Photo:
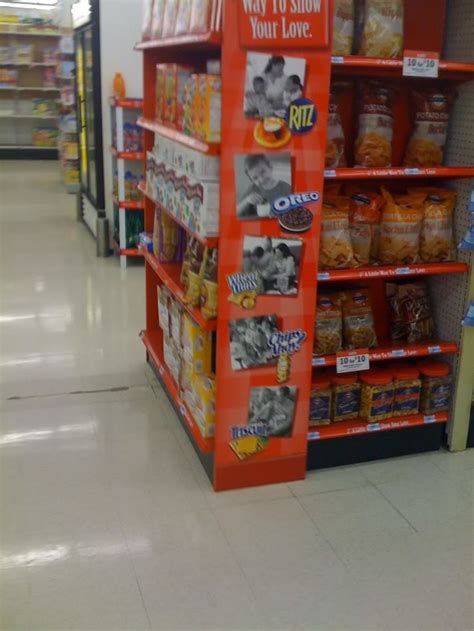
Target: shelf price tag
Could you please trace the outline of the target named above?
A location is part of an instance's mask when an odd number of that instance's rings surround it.
[[[408,50],[404,50],[403,67],[403,76],[412,76],[422,78],[438,78],[439,74],[439,53]]]
[[[338,374],[343,373],[347,373],[361,371],[365,371],[370,369],[370,361],[368,349],[362,349],[362,350],[343,352],[337,353],[336,358],[336,369]]]

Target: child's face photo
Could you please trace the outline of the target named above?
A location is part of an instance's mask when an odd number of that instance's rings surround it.
[[[255,166],[248,168],[246,172],[249,178],[256,187],[266,190],[269,190],[273,188],[275,184],[273,174],[273,169],[272,165],[261,159]]]
[[[286,81],[285,86],[286,91],[290,92],[288,93],[293,93],[297,91],[298,87],[296,83],[295,84],[292,78],[288,78]]]
[[[265,83],[263,79],[259,78],[255,78],[253,82],[253,87],[255,94],[260,95],[264,95],[265,93]]]

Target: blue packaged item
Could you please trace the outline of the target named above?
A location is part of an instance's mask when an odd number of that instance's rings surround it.
[[[462,251],[474,251],[474,212],[471,212],[471,225],[469,229],[466,233],[458,247]]]
[[[468,311],[463,321],[463,325],[465,326],[474,327],[474,301],[471,301]]]

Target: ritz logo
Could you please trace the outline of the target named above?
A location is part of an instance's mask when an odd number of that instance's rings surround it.
[[[310,132],[316,124],[318,116],[317,108],[314,102],[309,99],[301,98],[292,102],[288,107],[285,118],[288,128],[292,133],[301,135]]]

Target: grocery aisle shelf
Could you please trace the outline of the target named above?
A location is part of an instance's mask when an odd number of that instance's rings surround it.
[[[56,87],[57,86],[52,87],[42,86],[18,86],[0,86],[0,91],[40,91],[51,92],[55,91],[60,92],[60,88]]]
[[[0,62],[0,67],[56,67],[58,62],[4,62]]]
[[[165,285],[182,306],[203,330],[210,331],[217,330],[217,320],[207,320],[203,317],[199,308],[192,307],[184,301],[184,295],[183,290],[180,284],[181,268],[181,263],[161,263],[150,251],[142,250],[147,262]]]
[[[398,167],[387,167],[385,168],[343,168],[331,170],[326,169],[324,174],[326,179],[341,179],[345,180],[360,179],[369,179],[434,178],[465,178],[474,177],[474,167],[432,167],[420,168]]]
[[[442,412],[437,414],[429,415],[417,414],[403,417],[394,417],[376,422],[370,423],[362,419],[357,419],[333,423],[323,426],[311,427],[308,436],[308,441],[323,440],[350,436],[382,431],[396,430],[428,424],[439,423],[446,423],[449,419],[448,412]]]
[[[0,28],[0,35],[29,36],[42,37],[59,38],[61,35],[59,31],[53,31],[47,32],[38,30],[34,31],[32,30],[28,31],[24,31],[11,29]]]
[[[403,266],[369,266],[352,269],[327,270],[319,272],[317,276],[318,282],[329,282],[358,280],[376,278],[400,278],[414,276],[465,273],[469,272],[469,265],[465,263],[455,262],[447,262],[445,263],[420,263]]]
[[[381,345],[375,348],[369,350],[369,357],[371,361],[385,361],[403,358],[409,358],[430,356],[442,354],[450,354],[457,353],[459,349],[457,343],[434,340],[421,343],[405,343]],[[313,367],[318,367],[335,366],[337,356],[335,354],[318,357],[313,357]]]
[[[59,117],[56,115],[46,115],[24,114],[0,114],[0,118],[4,118],[11,119],[9,118],[20,119],[28,119],[53,120]]]
[[[216,143],[206,143],[185,134],[177,130],[164,125],[156,121],[150,120],[140,116],[137,121],[138,125],[147,130],[158,134],[170,140],[177,142],[190,148],[206,154],[215,155],[220,153],[220,144]]]
[[[120,107],[124,109],[141,109],[143,106],[143,101],[140,99],[133,99],[121,98],[109,97],[109,105],[113,107]]]
[[[162,335],[161,331],[144,331],[141,335],[142,340],[156,367],[160,378],[164,384],[166,393],[172,398],[177,412],[189,431],[199,451],[204,454],[213,452],[214,448],[214,439],[203,437],[187,405],[180,399],[178,388],[174,380],[166,366],[162,358]]]
[[[143,50],[157,48],[174,48],[181,47],[218,49],[222,44],[222,34],[219,32],[208,32],[201,34],[190,34],[156,40],[144,41],[140,42],[135,45],[135,50]]]
[[[117,197],[118,196],[113,195],[113,202],[115,206],[129,210],[143,210],[144,208],[144,202],[142,201],[119,201]]]
[[[119,244],[114,240],[112,242],[114,250],[118,255],[132,257],[143,257],[144,255],[142,250],[138,248],[120,248]]]
[[[114,147],[112,145],[111,150],[112,155],[119,159],[134,161],[142,161],[146,158],[144,152],[134,151],[119,151]]]
[[[181,227],[191,236],[195,238],[208,247],[211,248],[217,247],[218,243],[218,236],[212,236],[206,237],[199,234],[193,231],[183,222],[182,222],[172,213],[158,201],[148,194],[145,187],[141,184],[137,187],[143,194],[146,197],[168,215]]]
[[[332,71],[338,74],[364,74],[376,76],[385,75],[389,75],[393,77],[403,77],[403,58],[397,58],[393,59],[385,58],[374,58],[352,55],[350,56],[332,56]],[[465,80],[471,80],[474,76],[474,64],[454,61],[440,60],[439,64],[440,76],[441,79]]]

